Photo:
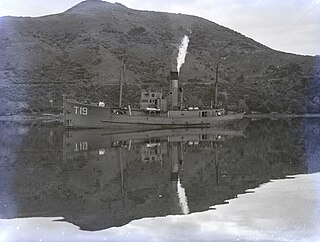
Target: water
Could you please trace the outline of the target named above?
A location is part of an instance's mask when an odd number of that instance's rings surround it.
[[[319,215],[320,163],[320,119],[270,120],[264,119],[241,124],[241,128],[170,130],[109,134],[102,130],[64,131],[61,126],[37,123],[32,124],[0,123],[1,136],[0,175],[0,241],[115,241],[186,241],[227,241],[240,240],[252,241],[317,240],[320,236],[318,219]]]

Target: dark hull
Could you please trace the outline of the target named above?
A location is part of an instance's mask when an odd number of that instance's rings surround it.
[[[244,114],[243,113],[229,114],[221,116],[211,117],[200,117],[196,114],[201,111],[185,111],[186,117],[183,116],[179,117],[169,117],[164,114],[155,116],[151,116],[141,111],[132,111],[132,116],[127,112],[125,113],[117,114],[114,109],[85,104],[69,100],[64,100],[64,123],[65,127],[70,129],[89,128],[101,128],[113,130],[121,130],[125,131],[136,130],[161,129],[166,128],[184,128],[207,127],[219,127],[234,123],[243,118]]]

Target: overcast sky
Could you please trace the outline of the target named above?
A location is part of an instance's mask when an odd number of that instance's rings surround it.
[[[135,9],[160,11],[187,14],[199,16],[207,19],[237,31],[253,39],[274,49],[288,52],[306,55],[313,55],[320,54],[320,0],[150,0],[146,1],[136,0],[116,0],[118,2]],[[0,0],[0,16],[39,16],[62,12],[82,1],[80,0]],[[108,2],[116,2],[111,0]]]

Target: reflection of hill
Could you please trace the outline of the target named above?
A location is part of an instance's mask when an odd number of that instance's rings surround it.
[[[231,137],[218,141],[210,141],[210,137],[220,136],[189,136],[173,135],[169,138],[153,138],[136,140],[132,139],[124,142],[115,142],[116,137],[94,135],[96,143],[92,146],[90,135],[70,135],[71,139],[62,140],[63,132],[60,127],[28,127],[22,135],[19,145],[15,147],[10,137],[17,138],[17,134],[8,134],[2,139],[8,139],[7,157],[11,160],[11,166],[5,166],[5,172],[8,186],[0,186],[0,197],[6,194],[7,207],[0,206],[0,216],[5,217],[41,217],[45,216],[56,217],[61,216],[85,230],[96,230],[125,224],[135,219],[183,213],[179,201],[176,175],[180,178],[181,186],[185,189],[187,202],[190,212],[207,210],[211,206],[222,203],[227,199],[233,198],[249,189],[276,178],[283,178],[287,175],[306,172],[301,134],[299,130],[300,123],[296,121],[266,121],[252,122],[244,137]],[[75,143],[84,142],[83,137],[87,140],[87,150],[74,150]],[[146,159],[147,155],[160,158]],[[9,129],[21,133],[21,129]],[[196,141],[196,137],[206,139]],[[6,190],[10,186],[12,190]]]
[[[186,189],[190,211],[193,212],[207,210],[211,205],[223,203],[225,200],[233,198],[249,189],[257,187],[261,184],[268,182],[272,179],[284,178],[288,175],[303,173],[307,171],[304,161],[303,150],[303,145],[299,142],[300,138],[299,123],[297,122],[288,123],[285,121],[274,121],[270,122],[266,120],[255,123],[249,128],[245,139],[241,138],[235,138],[218,146],[217,150],[217,157],[215,162],[215,151],[209,151],[205,152],[198,150],[196,153],[192,150],[188,150],[181,175],[183,185]]]
[[[73,159],[67,159],[63,169],[62,179],[63,184],[66,184],[67,193],[72,192],[73,196],[66,204],[74,203],[71,210],[61,212],[61,216],[87,230],[95,230],[115,226],[123,225],[134,219],[153,216],[161,216],[167,213],[179,213],[179,207],[169,206],[166,204],[175,204],[171,199],[175,199],[175,189],[172,189],[170,181],[170,166],[162,165],[159,163],[142,163],[140,157],[140,150],[135,146],[130,152],[119,148],[113,148],[108,150],[106,154],[102,155],[92,152],[82,160],[83,164],[79,167],[78,165],[79,158]],[[159,194],[163,195],[163,198],[159,199]]]
[[[319,172],[320,168],[320,149],[319,151],[320,143],[320,123],[318,119],[312,119],[310,120],[304,120],[303,125],[303,127],[304,139],[303,139],[305,150],[306,163],[308,170],[309,173]]]

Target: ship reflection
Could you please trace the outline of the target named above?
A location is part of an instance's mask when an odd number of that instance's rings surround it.
[[[20,133],[22,125],[12,124],[0,125],[2,131],[3,157],[6,161],[2,167],[2,182],[0,186],[0,218],[9,219],[13,218],[54,217],[61,217],[84,230],[94,231],[123,225],[140,218],[192,213],[206,211],[215,205],[225,203],[250,189],[255,188],[273,179],[283,179],[290,175],[301,174],[307,171],[304,148],[302,145],[298,121],[273,121],[264,120],[248,125],[244,132],[237,130],[195,129],[155,130],[139,132],[111,134],[101,130],[64,131],[62,126],[41,126],[27,125]],[[313,127],[319,127],[315,123]]]
[[[119,226],[138,218],[147,217],[164,216],[170,214],[187,214],[191,212],[206,210],[213,204],[209,199],[207,204],[200,209],[196,207],[188,207],[188,192],[184,186],[184,176],[189,175],[184,173],[184,164],[190,154],[203,150],[209,154],[208,161],[197,160],[201,163],[211,162],[215,167],[214,173],[210,175],[216,178],[210,182],[214,186],[219,186],[219,163],[216,155],[221,145],[235,137],[240,138],[244,137],[243,131],[235,130],[193,129],[174,129],[172,130],[160,130],[114,134],[107,134],[102,130],[91,130],[65,131],[64,136],[63,160],[66,166],[81,163],[81,170],[90,172],[94,171],[92,175],[88,174],[92,181],[91,186],[100,200],[99,204],[101,209],[94,214],[95,221],[89,221],[85,224],[74,220],[70,221],[87,230],[95,230],[115,226]],[[75,181],[80,177],[79,173],[71,174],[70,180]],[[79,188],[85,189],[90,187],[88,180],[86,184],[79,184]],[[197,172],[196,168],[189,171]],[[106,214],[102,217],[98,215]]]
[[[136,159],[137,153],[140,153],[141,164],[155,163],[157,162],[162,166],[166,163],[171,164],[171,181],[178,181],[179,172],[179,168],[182,164],[184,160],[184,153],[189,149],[210,149],[215,154],[214,159],[215,166],[217,167],[217,152],[219,144],[235,136],[240,137],[244,136],[243,131],[236,130],[194,129],[175,129],[171,130],[163,130],[113,134],[105,134],[103,130],[98,130],[66,131],[64,134],[64,146],[63,151],[64,161],[75,159],[84,155],[99,156],[107,156],[111,153],[117,151],[120,164],[130,162],[130,157]],[[136,154],[132,156],[126,154],[127,160],[123,159],[122,152]]]

